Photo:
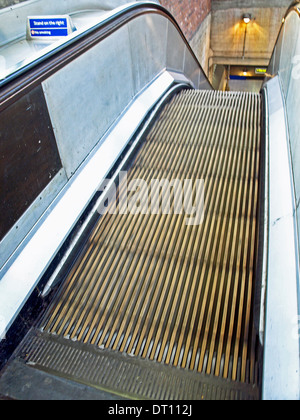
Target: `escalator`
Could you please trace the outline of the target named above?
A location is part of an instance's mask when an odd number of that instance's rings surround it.
[[[98,192],[69,231],[68,239],[54,256],[35,286],[39,309],[2,369],[0,380],[0,393],[3,398],[30,399],[36,398],[51,399],[55,398],[184,400],[261,399],[264,387],[264,342],[262,338],[266,235],[265,226],[266,202],[266,161],[268,136],[266,132],[267,93],[215,92],[192,66],[183,65],[190,73],[169,70],[170,85],[146,111],[134,134],[113,160],[105,180],[97,179]],[[54,86],[59,56],[50,59],[50,80],[42,83],[51,122],[55,128],[55,139],[62,130],[49,90]],[[87,48],[87,40],[80,38],[78,46],[65,54],[66,66],[75,62],[81,48]],[[66,168],[67,186],[77,179],[62,151],[60,164]],[[122,14],[117,26],[123,25],[127,14],[131,18],[137,5]],[[104,26],[104,40],[115,23]],[[30,80],[30,73],[18,75],[24,81]],[[17,324],[15,320],[7,334],[14,332]],[[97,152],[97,145],[91,155],[91,163]],[[89,159],[85,159],[83,169],[89,167]],[[5,85],[4,100],[10,97]],[[106,143],[99,141],[99,152]]]
[[[115,352],[136,357],[143,371],[143,360],[180,368],[183,381],[190,373],[197,386],[190,396],[198,399],[224,392],[239,398],[259,397],[260,360],[258,353],[256,332],[253,323],[253,302],[255,282],[255,259],[257,239],[257,225],[260,154],[260,95],[189,90],[176,94],[162,110],[133,160],[128,172],[128,181],[142,179],[149,184],[151,179],[192,180],[195,188],[196,179],[205,179],[204,191],[207,197],[204,222],[195,226],[186,224],[185,215],[175,214],[171,204],[169,215],[151,214],[124,215],[116,208],[116,215],[107,214],[99,219],[87,242],[36,330],[32,331],[20,350],[26,363],[39,369],[73,378],[78,367],[75,361],[67,370],[61,360],[69,360],[68,353],[80,343],[83,352],[95,347],[108,350],[101,363],[101,352],[93,354],[93,363],[105,364],[105,356],[116,364],[112,371],[120,369],[120,359],[114,360]],[[127,392],[112,382],[109,373],[110,390],[131,397],[147,398],[150,392],[139,386],[132,390],[130,367],[124,374],[124,382],[129,387]],[[90,363],[84,367],[82,382],[100,386],[104,383],[88,375],[95,372]],[[166,385],[172,396],[177,392],[177,382],[172,383],[169,379]],[[205,374],[212,374],[216,377],[205,392]],[[166,390],[158,385],[156,397],[161,398]],[[151,378],[158,384],[160,379],[160,369]],[[57,341],[57,337],[69,339],[66,345]],[[229,388],[223,378],[234,380]],[[152,371],[150,362],[146,369]],[[185,392],[176,398],[185,397]]]

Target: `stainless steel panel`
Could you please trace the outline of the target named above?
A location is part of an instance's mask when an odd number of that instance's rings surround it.
[[[200,80],[200,75],[201,71],[198,64],[191,54],[190,53],[187,46],[185,46],[184,65],[184,74],[192,81],[195,88],[199,88]]]
[[[298,301],[298,262],[293,195],[292,172],[283,98],[282,96],[279,78],[277,77],[267,83],[267,91],[269,118],[268,124],[269,146],[269,204],[268,241],[268,268],[266,302],[265,338],[264,349],[264,370],[263,393],[264,399],[299,399],[299,354]]]
[[[184,70],[185,49],[185,45],[182,41],[181,37],[174,25],[170,22],[168,22],[167,45],[167,49],[166,66],[168,70],[172,71],[183,72]]]
[[[281,48],[281,57],[279,71],[282,84],[284,90],[284,94],[287,95],[289,88],[289,84],[291,79],[291,75],[293,64],[292,62],[295,55],[295,49],[299,34],[299,16],[294,11],[286,18],[284,34],[282,43]]]
[[[108,38],[75,60],[44,82],[43,86],[61,158],[68,177],[71,177],[107,130],[128,105],[134,95],[134,91],[132,75],[129,36],[127,27],[123,27]]]
[[[299,133],[300,127],[299,119],[300,93],[300,34],[299,30],[300,22],[300,3],[295,2],[285,17],[269,68],[269,80],[265,85],[269,118],[267,122],[267,131],[269,135],[269,178],[268,267],[265,334],[265,356],[263,393],[265,399],[300,399],[300,392],[299,374],[300,318],[299,238],[300,163]]]
[[[293,166],[294,183],[296,199],[295,206],[295,211],[297,212],[298,230],[300,226],[300,208],[299,204],[300,196],[300,141],[299,137],[300,129],[300,120],[299,116],[300,104],[300,37],[298,37],[292,64],[291,77],[286,102],[287,117],[289,129],[289,135],[291,151],[291,158]]]
[[[276,48],[274,51],[273,58],[274,62],[273,69],[273,73],[271,74],[277,74],[280,68],[281,58],[282,51],[281,47],[283,40],[284,33],[285,27],[283,27],[278,39],[276,46]]]
[[[164,17],[159,15],[150,14],[138,17],[128,24],[129,37],[131,56],[133,84],[135,95],[139,92],[162,71],[166,68],[167,35],[167,28],[168,22]]]

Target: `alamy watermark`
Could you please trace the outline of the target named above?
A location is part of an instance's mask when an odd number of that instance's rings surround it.
[[[125,171],[121,171],[118,176],[118,190],[115,181],[107,179],[103,180],[98,190],[105,193],[105,197],[98,209],[98,212],[103,215],[107,213],[112,214],[150,215],[165,214],[185,215],[185,222],[187,226],[198,226],[203,222],[204,216],[204,179],[198,179],[197,180],[187,179],[182,180],[176,179],[153,179],[146,181],[143,179],[136,179],[128,180],[128,173]]]

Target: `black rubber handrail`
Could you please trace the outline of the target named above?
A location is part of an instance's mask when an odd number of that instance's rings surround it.
[[[178,31],[191,54],[209,85],[212,87],[198,60],[175,19],[169,11],[159,4],[151,2],[139,2],[125,6],[120,10],[119,8],[114,15],[110,16],[82,33],[80,33],[73,38],[60,45],[34,61],[16,71],[0,82],[0,112],[13,98],[17,98],[40,83],[61,68],[114,32],[121,27],[140,15],[153,13],[162,15],[171,21]]]

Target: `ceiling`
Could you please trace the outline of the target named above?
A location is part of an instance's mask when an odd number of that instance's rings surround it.
[[[212,51],[212,59],[214,64],[247,65],[267,65],[270,59],[280,28],[281,22],[292,0],[212,0],[212,11],[210,47]],[[243,13],[249,13],[253,16],[251,22],[246,26],[242,19]]]

